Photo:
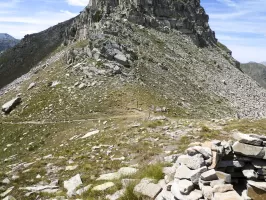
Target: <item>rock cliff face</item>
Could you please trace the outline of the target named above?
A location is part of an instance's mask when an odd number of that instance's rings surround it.
[[[98,29],[110,18],[117,19],[117,20],[122,18],[134,23],[159,30],[165,32],[169,31],[169,29],[175,29],[190,36],[197,45],[203,47],[210,45],[216,45],[217,41],[215,37],[215,33],[211,30],[208,23],[209,17],[205,12],[204,8],[200,4],[200,0],[188,0],[184,1],[178,0],[142,0],[144,1],[136,0],[91,0],[89,5],[86,8],[67,31],[67,38],[76,40],[89,38],[87,37],[93,30]]]

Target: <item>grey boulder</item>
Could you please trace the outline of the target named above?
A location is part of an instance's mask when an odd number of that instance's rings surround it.
[[[189,168],[193,170],[198,169],[204,166],[205,166],[205,162],[203,156],[201,154],[197,154],[193,156],[185,155],[179,156],[177,160],[177,163],[186,165]]]
[[[155,199],[162,190],[161,186],[158,186],[160,185],[154,183],[154,180],[150,179],[142,179],[140,183],[134,187],[134,193],[138,196],[144,196],[153,199]]]
[[[254,145],[257,146],[261,146],[263,142],[262,140],[258,138],[252,137],[250,135],[239,133],[241,132],[234,132],[233,134],[233,138],[241,143]]]
[[[211,181],[219,179],[218,178],[217,174],[216,176],[216,172],[213,168],[212,170],[207,171],[201,174],[201,180],[206,181]]]
[[[235,142],[233,146],[232,146],[235,153],[237,154],[244,155],[250,157],[258,158],[262,159],[266,159],[264,147],[255,146],[238,142]]]
[[[12,110],[16,108],[16,106],[18,106],[21,102],[21,98],[19,97],[17,97],[13,99],[6,103],[2,106],[2,110],[5,114],[9,114]]]

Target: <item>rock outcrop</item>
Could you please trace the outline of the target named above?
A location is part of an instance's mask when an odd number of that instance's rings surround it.
[[[211,101],[206,112],[213,109],[220,114],[224,112],[230,113],[239,118],[254,117],[259,118],[266,115],[264,96],[266,94],[264,89],[258,86],[258,84],[239,70],[239,62],[233,59],[228,50],[217,41],[214,33],[208,25],[208,17],[198,0],[188,1],[176,1],[168,0],[158,1],[154,0],[150,1],[99,1],[93,0],[65,31],[65,45],[80,43],[81,47],[70,49],[65,56],[70,69],[76,67],[75,72],[83,70],[85,77],[92,77],[92,72],[103,75],[114,75],[121,74],[131,78],[135,78],[154,88],[164,95],[169,94],[168,99],[174,99],[177,103],[180,96],[189,96],[187,100],[189,107],[199,113],[196,107],[192,108],[194,103],[201,105]],[[218,101],[228,105],[232,110],[222,109],[223,105],[216,105]],[[84,64],[89,59],[95,60],[95,66]],[[187,104],[178,102],[174,107]],[[199,99],[205,99],[204,102],[199,103]],[[102,65],[101,70],[94,69]]]
[[[136,0],[124,0],[120,1],[114,0],[91,0],[89,4],[81,14],[75,20],[72,25],[67,31],[67,37],[71,40],[82,40],[87,39],[90,33],[100,28],[103,23],[111,18],[116,19],[120,19],[122,18],[134,23],[166,32],[170,29],[175,29],[190,36],[198,46],[203,47],[210,45],[216,45],[217,41],[215,37],[215,33],[211,30],[208,23],[209,17],[205,12],[204,8],[200,4],[200,0],[188,0],[184,1],[168,0],[142,0],[144,1]]]

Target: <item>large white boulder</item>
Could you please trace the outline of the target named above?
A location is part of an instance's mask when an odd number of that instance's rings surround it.
[[[76,188],[80,186],[81,184],[82,186],[82,181],[80,176],[78,173],[77,175],[71,178],[67,181],[64,181],[64,188],[67,189],[67,196],[70,197],[71,197],[76,194]]]

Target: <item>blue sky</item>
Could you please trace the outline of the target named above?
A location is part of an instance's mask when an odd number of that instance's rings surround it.
[[[201,0],[201,3],[210,17],[210,26],[216,33],[216,37],[233,51],[233,56],[237,59],[242,62],[254,61],[259,62],[266,61],[266,7],[266,0]],[[88,4],[89,0],[0,0],[0,32],[8,33],[17,38],[21,38],[26,34],[38,32],[58,23],[66,20],[75,16]]]
[[[221,42],[229,47],[233,52],[233,56],[238,60],[242,62],[246,62],[253,61],[259,62],[266,61],[266,4],[266,0],[200,0],[207,13],[210,17],[210,25],[212,29],[216,32],[216,36]]]

